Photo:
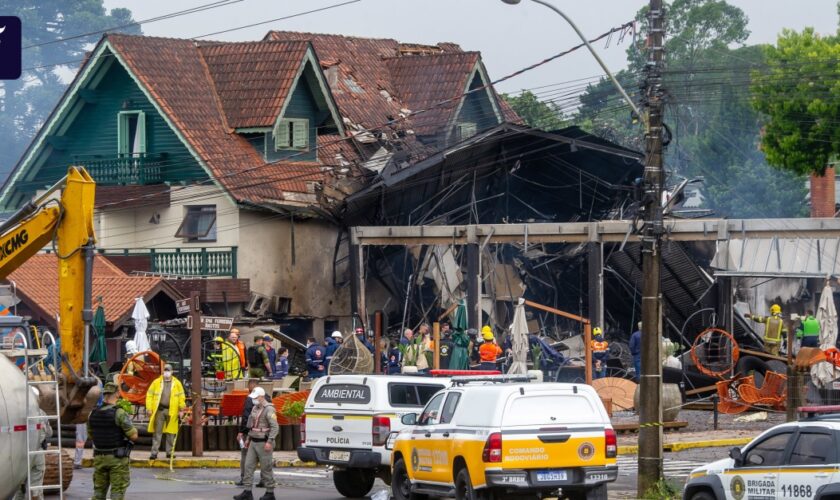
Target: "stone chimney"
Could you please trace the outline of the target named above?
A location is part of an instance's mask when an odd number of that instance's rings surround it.
[[[812,173],[810,179],[811,218],[826,217],[834,217],[835,211],[835,169],[833,165],[826,168],[823,176]]]

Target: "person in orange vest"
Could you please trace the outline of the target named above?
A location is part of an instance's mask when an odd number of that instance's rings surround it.
[[[609,355],[608,350],[609,344],[604,338],[602,330],[599,326],[593,329],[594,340],[592,340],[590,345],[592,353],[593,371],[593,379],[597,379],[606,377],[607,360]]]
[[[499,355],[503,353],[502,348],[496,344],[491,328],[488,326],[484,326],[482,330],[482,336],[484,341],[479,348],[480,370],[489,371],[493,371],[497,370],[496,362]]]

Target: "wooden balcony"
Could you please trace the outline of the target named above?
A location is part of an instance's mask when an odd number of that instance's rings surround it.
[[[166,153],[158,154],[144,154],[123,155],[112,158],[79,158],[73,163],[82,165],[86,168],[96,182],[101,185],[109,185],[156,184],[162,182],[162,169],[168,156]]]
[[[237,247],[212,247],[210,248],[183,248],[163,249],[159,248],[141,249],[98,249],[99,253],[107,257],[125,272],[130,273],[149,273],[174,278],[209,278],[222,277],[237,278]]]

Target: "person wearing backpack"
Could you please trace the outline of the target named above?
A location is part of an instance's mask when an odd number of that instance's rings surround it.
[[[265,377],[271,374],[271,367],[268,354],[263,344],[264,340],[262,336],[255,337],[255,344],[247,348],[247,359],[249,367],[249,376],[252,378],[260,378]]]

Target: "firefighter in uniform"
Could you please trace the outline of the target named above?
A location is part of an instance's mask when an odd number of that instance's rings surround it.
[[[770,310],[770,315],[765,317],[746,313],[746,318],[758,323],[763,323],[765,327],[764,336],[764,346],[765,352],[778,356],[783,335],[786,339],[788,331],[781,316],[782,310],[778,304],[772,304]]]
[[[593,329],[593,334],[594,338],[591,342],[592,360],[594,366],[593,369],[593,378],[597,379],[606,377],[607,371],[607,365],[609,344],[604,338],[602,330],[599,326]]]
[[[244,491],[238,495],[234,496],[234,500],[252,500],[252,483],[255,470],[258,461],[260,465],[260,478],[266,489],[265,493],[259,500],[275,500],[274,492],[275,482],[273,471],[273,446],[279,430],[275,408],[266,398],[265,390],[261,387],[255,387],[249,396],[255,403],[248,418],[247,427],[248,432],[245,444],[247,450],[243,481]]]
[[[130,460],[129,455],[134,442],[138,440],[138,432],[127,413],[122,409],[115,406],[118,398],[116,383],[106,383],[103,390],[104,398],[103,405],[91,413],[88,422],[88,431],[93,440],[94,454],[94,466],[93,483],[94,489],[93,500],[105,500],[110,487],[110,500],[123,500],[126,491],[130,483]]]

